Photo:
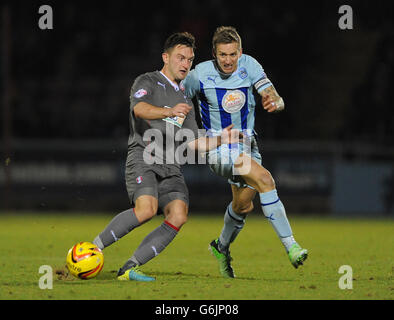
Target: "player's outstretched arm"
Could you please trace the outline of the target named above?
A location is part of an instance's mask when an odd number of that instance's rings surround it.
[[[169,117],[173,117],[177,116],[180,117],[184,117],[191,111],[192,107],[185,103],[180,103],[171,108],[166,108],[154,106],[148,103],[144,102],[140,102],[135,105],[133,112],[136,117],[148,120],[163,119]]]
[[[242,139],[243,135],[240,131],[236,129],[231,129],[235,126],[232,124],[227,127],[223,129],[221,136],[212,137],[208,137],[204,136],[192,141],[188,145],[190,149],[197,150],[200,152],[205,152],[214,149],[223,144],[231,144],[238,143],[240,139]]]
[[[273,85],[272,85],[259,92],[262,97],[262,103],[263,107],[266,111],[270,113],[275,112],[279,112],[283,110],[285,106],[282,97],[280,97],[275,88]]]

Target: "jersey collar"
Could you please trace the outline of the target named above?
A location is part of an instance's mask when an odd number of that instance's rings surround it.
[[[180,88],[177,84],[172,81],[161,71],[159,71],[162,76],[166,78],[168,82],[172,85],[175,90],[175,91],[179,91],[180,89]]]
[[[216,59],[214,59],[213,61],[212,59],[214,67],[219,74],[221,78],[221,79],[225,80],[231,77],[232,75],[233,74],[237,72],[238,68],[238,65],[237,68],[233,73],[229,74],[227,74],[221,71],[217,63]]]

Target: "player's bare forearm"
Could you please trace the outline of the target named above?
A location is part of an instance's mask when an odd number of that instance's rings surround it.
[[[157,107],[145,102],[140,102],[135,105],[133,112],[134,111],[135,116],[144,119],[148,120],[163,119],[169,117],[173,117],[177,116],[183,118],[191,111],[192,107],[185,103],[180,103],[172,107]]]
[[[221,139],[220,135],[215,137],[201,137],[195,140],[191,141],[188,145],[192,150],[196,150],[199,152],[204,152],[209,151],[216,148],[221,145]]]
[[[231,144],[238,143],[243,136],[242,132],[236,129],[231,129],[235,126],[232,124],[225,128],[224,128],[220,136],[210,137],[201,137],[189,143],[189,147],[200,152],[209,151],[216,148],[222,144]]]
[[[263,90],[260,94],[262,96],[262,100],[263,108],[267,111],[271,113],[274,112],[278,112],[283,110],[284,108],[284,102],[282,98],[280,97],[275,88],[273,85],[271,85]]]
[[[133,110],[134,114],[136,117],[148,120],[163,119],[170,116],[170,109],[166,108],[158,107],[152,105],[145,102],[140,102],[135,105],[135,106]]]

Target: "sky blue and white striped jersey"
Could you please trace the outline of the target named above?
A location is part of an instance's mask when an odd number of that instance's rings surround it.
[[[253,133],[255,120],[255,100],[253,94],[253,86],[259,93],[264,89],[268,87],[272,84],[266,75],[261,65],[252,57],[243,53],[238,61],[238,65],[237,70],[228,77],[222,77],[218,71],[213,60],[203,62],[196,65],[195,69],[191,71],[183,82],[186,94],[191,98],[196,96],[199,104],[201,117],[203,126],[206,130],[211,130],[213,134],[221,132],[223,128],[234,123],[234,128],[248,132],[249,134]]]

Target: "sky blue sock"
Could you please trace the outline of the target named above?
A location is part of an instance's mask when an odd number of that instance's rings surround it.
[[[288,238],[292,236],[292,231],[288,220],[286,214],[285,209],[283,205],[278,196],[276,188],[274,190],[267,192],[259,194],[261,202],[263,212],[265,216],[269,221],[273,227],[277,234],[281,239]]]

